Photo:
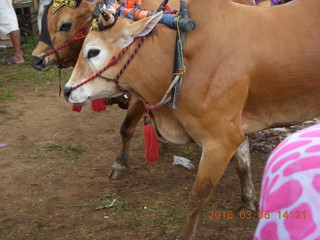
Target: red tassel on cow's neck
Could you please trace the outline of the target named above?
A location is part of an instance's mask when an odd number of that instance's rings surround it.
[[[106,106],[104,100],[105,99],[96,99],[91,101],[91,106],[93,111],[98,112],[104,111],[106,110]]]
[[[158,140],[154,127],[153,127],[151,118],[150,117],[148,113],[144,118],[144,138],[145,146],[146,162],[148,162],[148,163],[157,161],[159,153],[159,144]]]
[[[76,112],[80,112],[82,108],[82,106],[73,104],[72,106],[72,110]]]

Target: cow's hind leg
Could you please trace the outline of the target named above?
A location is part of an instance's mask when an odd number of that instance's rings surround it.
[[[144,107],[142,103],[142,102],[135,98],[131,98],[132,102],[131,102],[127,111],[126,117],[121,127],[120,132],[122,139],[122,147],[120,152],[115,162],[111,167],[110,173],[109,174],[109,178],[114,179],[119,179],[124,170],[127,169],[128,163],[128,154],[130,141],[133,135],[136,128],[137,124],[142,117],[144,112]]]
[[[240,144],[242,139],[239,134],[237,141],[235,138],[232,138],[233,141],[227,142],[220,139],[215,139],[204,144],[203,143],[203,148],[202,155],[197,174],[196,179],[190,194],[189,205],[190,209],[187,218],[187,223],[180,236],[180,239],[185,240],[190,240],[195,239],[196,228],[198,219],[201,211],[207,202],[213,189],[220,179],[225,171],[226,168],[236,149]]]
[[[249,138],[247,136],[237,150],[232,159],[235,165],[238,175],[240,179],[241,187],[241,201],[242,203],[239,209],[239,210],[248,209],[254,211],[256,210],[257,200],[255,193],[255,189],[252,180],[251,170],[250,165],[251,161],[249,145]]]

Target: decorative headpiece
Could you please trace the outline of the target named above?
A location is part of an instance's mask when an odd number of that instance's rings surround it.
[[[113,5],[117,3],[115,0],[105,0],[101,3],[98,3],[97,5],[100,11],[100,16],[98,19],[94,19],[92,22],[92,23],[91,27],[89,31],[95,30],[96,31],[100,31],[105,30],[113,26],[117,20],[117,19],[119,15],[115,6]]]
[[[80,0],[81,1],[73,0],[53,0],[53,5],[52,14],[53,14],[58,11],[61,7],[66,6],[73,8],[76,8],[79,4],[82,1]]]
[[[98,18],[97,18],[93,20],[91,26],[89,30],[89,32],[94,31],[99,31]]]

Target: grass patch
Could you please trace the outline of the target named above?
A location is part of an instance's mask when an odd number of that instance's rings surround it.
[[[26,61],[22,64],[19,64],[19,66],[21,66],[30,65],[32,60],[32,52],[33,50],[36,46],[38,42],[38,40],[33,38],[33,37],[28,36],[25,36],[21,37],[21,49],[23,53],[25,60]],[[11,47],[4,49],[1,52],[1,58],[5,58],[10,57],[14,55],[14,49]]]
[[[8,235],[4,235],[0,236],[4,239],[2,240],[15,240],[16,238],[14,235],[10,234]]]
[[[44,219],[42,218],[36,218],[29,226],[29,231],[28,229],[27,237],[33,237],[33,238],[41,232],[45,226],[45,224],[46,224]]]
[[[115,133],[115,129],[111,128],[107,129],[105,129],[105,132],[110,134]]]
[[[52,172],[46,175],[48,178],[54,178],[59,176],[60,174],[60,172],[55,172],[57,171],[53,172]]]
[[[10,90],[6,88],[4,88],[0,93],[0,99],[2,99],[8,101],[14,99],[14,97],[11,91],[12,90]]]
[[[55,69],[45,72],[41,72],[37,71],[30,66],[24,66],[18,65],[16,66],[7,66],[0,69],[0,87],[7,87],[10,85],[15,85],[19,83],[23,83],[24,86],[33,86],[38,84],[57,85],[58,85],[58,81],[59,77],[58,71]],[[71,71],[67,71],[69,72],[64,74],[63,75],[62,79],[66,79],[70,76],[67,74]],[[63,80],[62,85],[64,84],[65,80]]]
[[[174,238],[173,230],[179,229],[184,221],[184,217],[182,216],[181,211],[177,210],[179,206],[174,206],[166,204],[162,201],[137,200],[133,203],[129,202],[128,198],[120,196],[114,193],[105,193],[103,200],[103,206],[96,209],[108,208],[108,216],[117,219],[122,222],[126,219],[126,225],[133,230],[146,229],[150,229],[150,231],[157,231],[162,233],[166,235],[172,235]]]
[[[61,156],[62,155],[65,159],[67,164],[68,163],[73,163],[72,159],[73,160],[78,159],[80,156],[86,152],[86,148],[76,145],[68,145],[64,146],[64,145],[49,141],[50,142],[46,142],[40,143],[41,147],[38,149],[38,153],[42,153],[49,158],[58,154]]]
[[[6,85],[10,83],[19,83],[23,82],[26,86],[31,86],[42,83],[49,84],[58,84],[58,80],[59,76],[58,71],[55,69],[45,72],[41,72],[37,71],[30,66],[23,66],[17,65],[19,66],[10,66],[10,71],[8,71],[8,67],[4,68],[0,70],[0,75],[2,76],[0,80],[0,87],[2,84],[2,86]]]
[[[60,176],[64,171],[62,164],[75,164],[77,159],[83,154],[85,154],[86,150],[85,148],[80,146],[74,145],[65,145],[50,141],[48,142],[37,143],[41,146],[36,150],[35,150],[33,154],[27,156],[27,159],[23,159],[22,161],[27,164],[30,163],[34,163],[38,165],[41,169],[45,171],[44,175],[48,178],[55,178]]]
[[[110,216],[113,216],[119,219],[121,219],[122,218],[124,213],[131,210],[130,209],[128,203],[128,199],[117,195],[118,194],[106,192],[104,195],[102,204],[103,205],[96,208],[97,210],[107,208],[109,208],[113,210],[110,212]]]
[[[23,52],[25,60],[25,65],[30,65],[32,60],[32,52],[33,50],[36,46],[38,42],[38,40],[34,38],[29,36],[26,36],[21,38],[21,48]]]
[[[23,82],[30,86],[37,84],[43,83],[50,84],[57,84],[58,86],[59,72],[57,68],[56,68],[46,72],[40,72],[36,70],[31,67],[32,57],[32,51],[37,46],[38,40],[31,37],[26,36],[21,38],[21,47],[25,60],[23,64],[8,66],[1,67],[0,72],[1,77],[0,80],[0,87],[4,87],[6,84],[11,83]],[[3,59],[10,57],[14,54],[13,48],[8,48],[1,51],[0,54],[0,58]],[[72,71],[72,68],[68,69],[64,69],[61,73],[62,73],[62,86],[70,76]]]
[[[25,209],[28,213],[32,213],[36,211],[38,208],[40,204],[40,200],[39,202],[31,202],[27,203]]]
[[[48,170],[49,172],[46,177],[52,178],[61,175],[59,171],[55,170],[57,163],[62,164],[74,164],[81,155],[85,154],[86,150],[84,147],[76,145],[65,145],[57,143],[52,141],[47,142],[42,142],[37,144],[41,146],[36,150],[35,150],[33,154],[29,155],[28,154],[28,158],[23,160],[24,163],[33,162],[38,162],[41,164],[41,168]],[[57,158],[61,159],[59,162],[55,161],[47,161],[53,159]]]
[[[9,114],[9,112],[7,110],[1,109],[0,110],[0,114]]]
[[[151,226],[157,230],[160,231],[164,232],[165,231],[177,229],[181,227],[181,225],[177,225],[177,223],[181,223],[183,219],[181,215],[177,211],[170,209],[159,213],[161,214],[157,216],[158,217],[151,220]]]

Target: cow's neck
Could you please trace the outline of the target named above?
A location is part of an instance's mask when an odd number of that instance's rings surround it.
[[[140,98],[144,101],[150,104],[158,103],[162,98],[167,90],[172,80],[173,65],[176,35],[176,31],[160,25],[154,31],[150,36],[147,36],[146,41],[120,80],[121,85]],[[170,103],[162,108],[153,112],[156,118],[160,133],[169,141],[177,143],[185,143],[190,141],[190,138],[183,126],[183,121],[179,113],[185,108],[184,103],[178,101],[178,109],[174,111],[171,110]],[[225,0],[216,0],[212,2],[204,0],[204,3],[198,3],[190,7],[190,16],[201,19],[200,14],[198,14],[198,8],[205,9],[210,6],[216,9],[221,9],[230,7],[229,2]],[[191,54],[193,49],[189,50],[189,45],[192,49],[194,43],[188,43],[189,38],[196,41],[191,35],[197,35],[197,31],[187,34],[186,47],[186,55]],[[185,64],[188,65],[188,57],[185,57]],[[210,18],[206,24],[213,22]]]
[[[124,87],[135,93],[145,101],[151,104],[154,104],[160,101],[169,86],[172,79],[172,75],[174,58],[174,50],[176,34],[175,31],[163,26],[158,26],[151,35],[147,36],[145,42],[120,79],[120,84]],[[125,56],[120,64],[124,63],[128,59]],[[131,51],[135,50],[133,46],[130,50]]]
[[[174,57],[174,50],[176,34],[177,32],[164,26],[158,26],[151,35],[147,37],[142,47],[120,79],[120,84],[134,94],[147,103],[154,104],[160,101],[167,90],[172,80],[172,76]],[[175,112],[171,111],[170,104],[167,105],[158,110],[153,111],[157,125],[159,131],[164,138],[171,142],[179,144],[183,144],[191,141],[190,137],[186,132],[183,126],[175,116],[174,117]],[[126,58],[120,63],[121,64],[124,62]]]

